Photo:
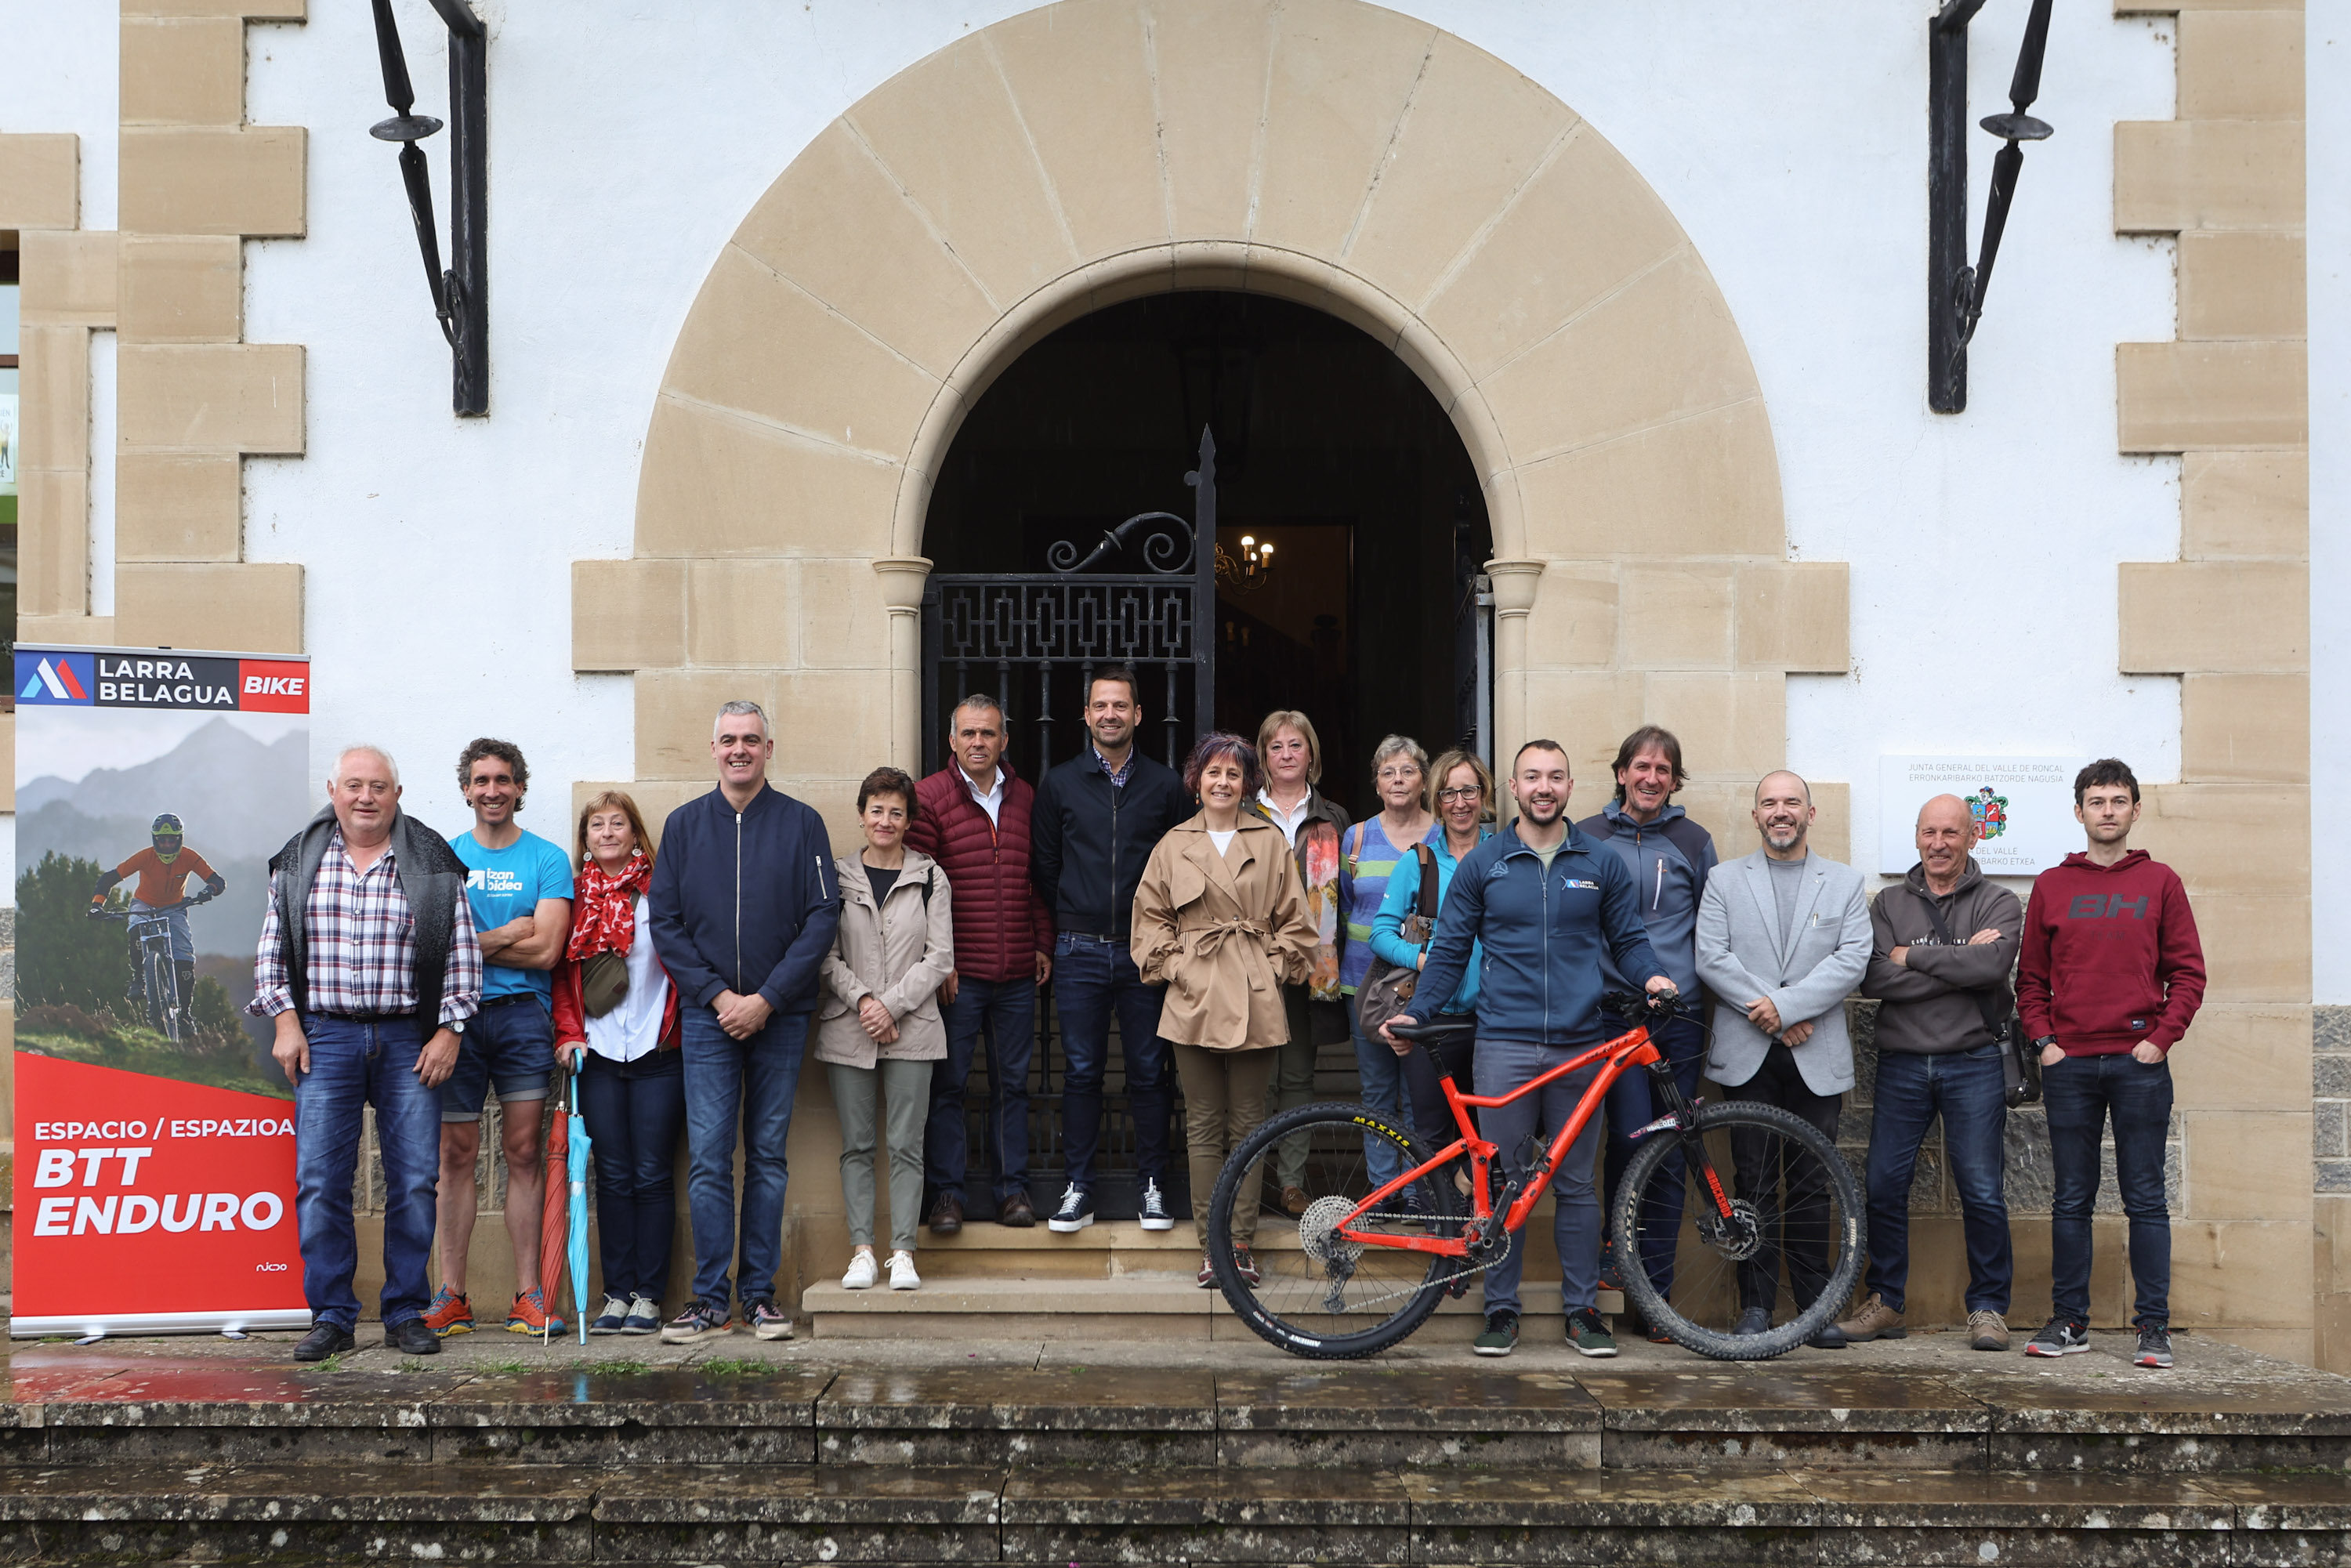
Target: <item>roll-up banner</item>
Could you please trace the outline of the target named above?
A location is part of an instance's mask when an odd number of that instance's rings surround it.
[[[12,1335],[17,1336],[307,1328],[296,1216],[292,1089],[271,1056],[266,1021],[245,1016],[267,886],[266,860],[315,810],[308,764],[309,668],[306,660],[223,653],[18,645],[15,653],[17,836]]]

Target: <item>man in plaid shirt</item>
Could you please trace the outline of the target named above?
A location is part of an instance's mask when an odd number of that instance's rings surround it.
[[[374,1106],[387,1185],[381,1316],[389,1343],[406,1354],[437,1354],[441,1342],[423,1322],[434,1229],[441,1109],[438,1086],[451,1075],[466,1022],[480,1007],[484,966],[465,893],[465,867],[441,836],[400,811],[397,766],[386,752],[366,746],[346,748],[328,781],[331,803],[271,859],[270,895],[256,953],[254,1013],[276,1019],[274,1054],[296,1089],[297,1212],[313,1329],[296,1347],[295,1359],[314,1362],[355,1347],[357,1240],[350,1200],[364,1107]]]

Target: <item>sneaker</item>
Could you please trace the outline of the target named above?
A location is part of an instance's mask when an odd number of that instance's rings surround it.
[[[2024,1346],[2024,1354],[2036,1357],[2053,1358],[2088,1351],[2085,1325],[2059,1319],[2053,1319]]]
[[[550,1336],[562,1333],[566,1327],[564,1319],[548,1310],[542,1288],[535,1288],[517,1294],[510,1307],[506,1327],[509,1333]]]
[[[1508,1356],[1515,1349],[1520,1334],[1520,1314],[1502,1308],[1487,1313],[1485,1331],[1472,1341],[1473,1354],[1494,1357]]]
[[[2167,1324],[2150,1322],[2140,1325],[2134,1364],[2140,1367],[2168,1368],[2174,1365],[2174,1359]]]
[[[1073,1234],[1092,1225],[1095,1218],[1092,1201],[1089,1194],[1072,1185],[1067,1187],[1060,1203],[1048,1221],[1049,1230],[1061,1234]],[[1160,1228],[1172,1228],[1171,1221]],[[1154,1187],[1147,1187],[1146,1191],[1156,1191]]]
[[[1771,1327],[1771,1312],[1762,1307],[1749,1307],[1742,1311],[1732,1331],[1735,1336],[1757,1336],[1769,1333]]]
[[[468,1297],[444,1284],[440,1288],[424,1315],[423,1322],[439,1338],[472,1333],[475,1325]]]
[[[1587,1308],[1568,1314],[1565,1325],[1565,1343],[1585,1356],[1599,1358],[1613,1357],[1618,1354],[1615,1341],[1596,1310]]]
[[[1260,1284],[1262,1276],[1254,1261],[1251,1247],[1244,1244],[1236,1244],[1232,1250],[1237,1273],[1243,1281],[1252,1286]]]
[[[904,1250],[893,1251],[888,1260],[889,1286],[892,1291],[913,1291],[920,1288],[921,1281],[915,1268],[913,1254]]]
[[[2004,1352],[2010,1348],[2011,1334],[2002,1314],[1988,1308],[1970,1312],[1968,1318],[1970,1348],[1978,1351]]]
[[[1623,1291],[1622,1276],[1617,1264],[1614,1239],[1604,1241],[1599,1263],[1598,1288],[1606,1291]]]
[[[1835,1325],[1849,1343],[1865,1343],[1880,1338],[1897,1339],[1907,1337],[1903,1312],[1886,1304],[1880,1294],[1873,1291],[1860,1310],[1850,1318],[1838,1321]]]
[[[649,1335],[658,1333],[661,1327],[659,1316],[660,1302],[642,1294],[632,1294],[622,1328],[622,1333],[630,1335]]]
[[[1145,1180],[1141,1197],[1139,1217],[1141,1228],[1146,1231],[1167,1231],[1174,1229],[1175,1220],[1166,1209],[1156,1182]]]
[[[722,1311],[695,1301],[662,1329],[661,1337],[664,1343],[691,1343],[714,1335],[731,1333],[734,1325]]]
[[[1212,1261],[1208,1254],[1203,1253],[1196,1281],[1196,1285],[1202,1289],[1209,1289],[1215,1285],[1216,1280]]]
[[[789,1317],[779,1311],[773,1301],[758,1301],[749,1304],[746,1315],[757,1338],[765,1341],[788,1341],[793,1337],[793,1325]]]
[[[870,1249],[861,1249],[855,1253],[841,1281],[843,1290],[858,1291],[870,1289],[877,1282],[878,1271],[875,1257]]]
[[[607,1294],[601,1312],[590,1322],[589,1333],[602,1336],[622,1333],[628,1309],[628,1302],[619,1296]]]

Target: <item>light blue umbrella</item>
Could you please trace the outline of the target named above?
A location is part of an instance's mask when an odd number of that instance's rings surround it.
[[[569,1189],[568,1251],[575,1318],[579,1327],[579,1343],[584,1346],[588,1336],[588,1305],[590,1269],[588,1248],[587,1186],[591,1141],[577,1105],[578,1074],[573,1074],[569,1086],[567,1169]]]

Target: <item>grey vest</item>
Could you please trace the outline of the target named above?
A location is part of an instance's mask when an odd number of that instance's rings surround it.
[[[444,975],[454,938],[455,903],[465,896],[465,868],[442,836],[402,812],[395,812],[390,841],[396,876],[413,919],[413,981],[417,1016],[430,1028],[437,1024]],[[336,820],[330,806],[323,809],[269,861],[283,955],[296,1009],[308,1011],[307,899],[336,828]]]

